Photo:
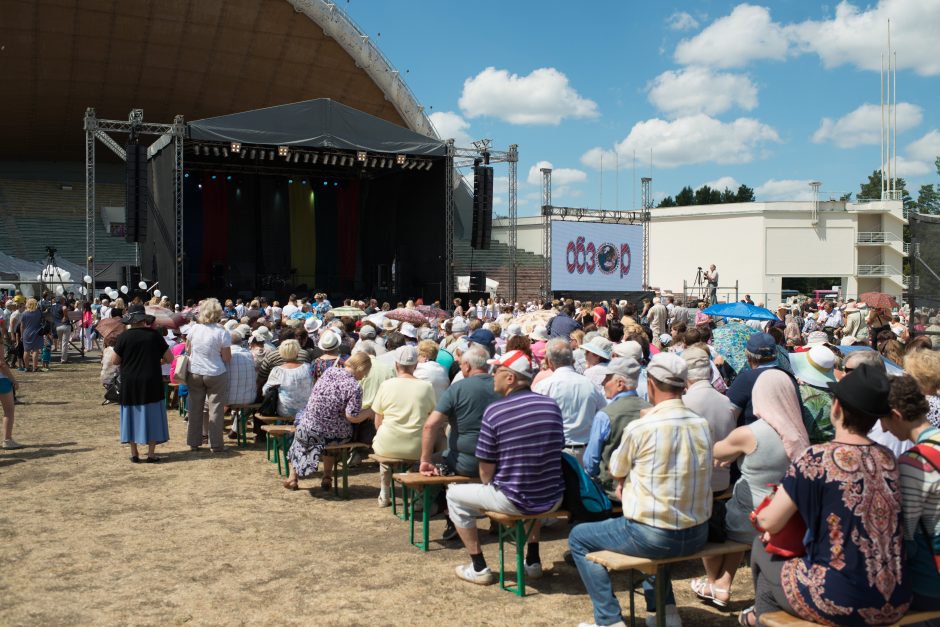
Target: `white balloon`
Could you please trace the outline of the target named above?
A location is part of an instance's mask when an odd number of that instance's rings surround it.
[[[56,294],[61,295],[64,293],[63,287],[60,285],[59,285],[55,287],[55,290]]]
[[[142,290],[146,290],[147,288],[146,282],[142,281],[141,281],[138,283],[138,287]]]
[[[42,281],[43,279],[43,275],[37,275],[36,279],[38,280],[36,281]]]
[[[126,294],[128,293],[128,288],[126,285],[122,285],[120,288],[121,293]]]
[[[161,298],[162,294],[160,290],[154,290],[154,295],[159,298],[160,296]]]
[[[83,295],[87,294],[87,289],[84,287],[80,287],[80,293]]]
[[[85,275],[83,278],[84,282],[88,284],[90,284],[92,281],[92,277],[89,275]]]

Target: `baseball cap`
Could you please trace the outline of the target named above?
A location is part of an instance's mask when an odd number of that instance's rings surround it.
[[[609,362],[603,365],[600,369],[604,374],[605,377],[609,375],[616,374],[628,379],[636,380],[641,370],[641,367],[638,361],[630,357],[615,357]]]
[[[835,397],[844,405],[855,411],[870,417],[880,417],[889,415],[891,411],[889,400],[890,384],[886,374],[867,363],[862,363],[847,374],[839,382],[829,382],[828,387]]]
[[[746,351],[759,356],[764,357],[773,356],[776,352],[776,343],[774,339],[770,334],[764,333],[754,333],[749,338],[746,345]]]
[[[620,357],[629,357],[635,359],[637,362],[641,362],[643,355],[643,351],[641,345],[637,342],[633,340],[630,340],[614,345],[613,350],[613,355]]]
[[[660,352],[653,356],[647,369],[648,376],[661,383],[673,386],[680,387],[686,385],[688,374],[688,368],[685,361],[675,353],[665,352]]]
[[[400,329],[400,333],[405,336],[414,339],[416,338],[416,330],[414,326],[410,323],[404,323]]]
[[[491,346],[495,341],[495,337],[491,331],[481,328],[467,336],[468,341],[480,344],[486,347]]]
[[[466,333],[468,326],[466,321],[463,317],[459,317],[453,319],[451,326],[451,333]]]
[[[360,330],[359,334],[362,339],[374,339],[376,336],[376,330],[374,326],[370,325],[364,325]]]
[[[681,356],[686,363],[689,370],[702,369],[710,369],[710,358],[708,353],[703,349],[695,347],[689,347],[684,350]]]
[[[488,364],[498,367],[504,367],[508,368],[519,375],[529,379],[533,378],[532,364],[525,352],[517,350],[508,352],[496,359],[488,360]]]
[[[395,350],[395,363],[406,366],[416,365],[418,361],[418,356],[417,349],[413,346],[404,345]]]

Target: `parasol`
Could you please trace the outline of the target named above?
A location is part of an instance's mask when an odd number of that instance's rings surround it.
[[[429,321],[440,320],[445,320],[450,317],[450,314],[443,310],[437,307],[429,305],[422,305],[417,307],[417,310],[421,312]]]
[[[366,315],[364,311],[356,307],[342,306],[330,310],[335,317],[343,317],[360,318]]]
[[[417,326],[419,326],[427,323],[427,318],[421,312],[416,309],[399,308],[385,313],[386,318],[403,322],[407,322]]]
[[[180,313],[175,312],[167,308],[151,305],[147,305],[145,308],[146,313],[155,317],[155,325],[169,329],[177,329],[181,326],[186,323],[185,317]]]
[[[745,353],[747,341],[756,330],[741,323],[735,322],[730,322],[712,331],[712,348],[723,357],[736,372],[741,372],[747,365],[747,359]]]
[[[902,367],[894,362],[882,356],[882,359],[886,368],[887,374],[891,376],[899,376],[904,374],[904,371]],[[867,346],[839,346],[838,348],[846,357],[853,352],[859,351],[874,350]]]
[[[870,308],[891,310],[899,307],[895,298],[888,294],[880,292],[868,292],[860,295],[858,300],[867,304]]]
[[[733,302],[731,303],[722,303],[713,305],[703,310],[704,314],[720,317],[748,320],[758,320],[775,321],[779,319],[775,314],[766,308],[742,302]]]
[[[98,322],[95,328],[105,344],[106,345],[113,344],[113,340],[126,329],[125,325],[121,323],[121,318],[115,317],[102,319]]]

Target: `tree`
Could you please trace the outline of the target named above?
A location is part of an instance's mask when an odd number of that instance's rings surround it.
[[[920,186],[916,203],[918,212],[928,214],[940,214],[940,193],[934,189],[934,183]]]
[[[673,207],[677,206],[675,200],[670,196],[666,196],[656,207]]]
[[[694,199],[694,192],[690,186],[684,186],[676,196],[676,206],[687,206],[695,204]]]
[[[878,200],[881,199],[881,191],[882,175],[880,170],[874,170],[872,174],[868,176],[868,183],[864,182],[860,184],[860,191],[857,196],[858,199]],[[902,178],[897,178],[895,183],[897,188],[901,191],[901,198],[906,209],[910,209],[914,203],[906,187],[906,181]]]
[[[743,184],[735,191],[727,187],[723,190],[714,189],[706,184],[694,191],[691,186],[684,186],[675,197],[667,196],[656,206],[661,207],[668,207],[746,202],[753,202],[755,198],[753,189]]]
[[[721,202],[721,193],[717,190],[712,189],[707,185],[703,185],[702,187],[695,191],[694,198],[694,204],[698,205],[717,204]]]
[[[754,202],[755,200],[754,189],[747,186],[741,183],[736,193],[736,202]]]

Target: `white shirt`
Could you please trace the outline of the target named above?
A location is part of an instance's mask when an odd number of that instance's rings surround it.
[[[449,386],[450,382],[448,375],[442,365],[436,362],[419,362],[416,367],[414,374],[415,378],[431,383],[435,393],[435,402],[440,399]]]
[[[583,375],[594,384],[601,393],[603,393],[603,386],[606,375],[606,368],[607,364],[603,363],[599,363],[599,364],[586,368]]]
[[[590,380],[579,374],[570,365],[555,369],[550,377],[538,383],[532,391],[553,398],[560,407],[563,418],[566,444],[587,444],[591,428],[595,414],[607,405],[607,401]]]
[[[225,374],[226,367],[221,357],[221,352],[223,348],[231,346],[231,337],[229,332],[219,325],[194,324],[187,339],[191,346],[190,363],[190,373],[206,376],[216,376]]]
[[[289,318],[293,314],[301,310],[295,304],[290,302],[282,308],[282,314],[285,318]]]

